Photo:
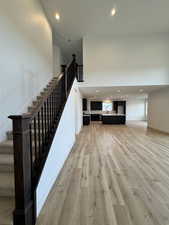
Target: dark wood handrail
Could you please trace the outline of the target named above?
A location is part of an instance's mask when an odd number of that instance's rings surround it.
[[[73,55],[73,59],[71,63],[68,67],[66,65],[62,65],[62,73],[58,77],[53,79],[48,88],[43,94],[37,104],[32,108],[30,112],[22,115],[14,115],[9,117],[13,122],[13,133],[14,155],[15,190],[15,209],[13,218],[14,225],[35,225],[36,221],[36,192],[37,186],[49,152],[56,131],[63,111],[75,78],[78,72],[78,66],[76,62],[76,57],[77,56]]]

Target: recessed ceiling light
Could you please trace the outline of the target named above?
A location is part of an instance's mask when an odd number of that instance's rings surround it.
[[[120,90],[118,90],[116,91],[120,93]]]
[[[101,92],[98,90],[96,90],[96,92]]]
[[[111,16],[115,16],[116,14],[116,8],[114,6],[111,11]]]
[[[57,13],[55,15],[56,20],[59,21],[60,19],[60,15],[61,14]]]
[[[143,92],[143,89],[138,90],[141,92]]]

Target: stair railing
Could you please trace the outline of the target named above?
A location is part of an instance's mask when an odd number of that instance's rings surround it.
[[[13,133],[14,155],[14,163],[15,185],[15,208],[13,216],[13,221],[14,225],[35,225],[36,221],[36,191],[39,180],[47,158],[52,142],[60,120],[63,111],[70,91],[74,81],[75,77],[77,77],[77,70],[78,66],[76,62],[76,57],[77,56],[73,55],[73,60],[69,67],[62,65],[62,73],[58,77],[54,78],[51,84],[41,97],[39,97],[37,105],[30,111],[32,112],[26,114],[9,116],[9,117],[13,122]]]
[[[83,77],[83,65],[78,65],[77,76],[78,83],[79,82],[84,82]]]

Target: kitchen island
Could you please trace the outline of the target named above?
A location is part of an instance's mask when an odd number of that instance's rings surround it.
[[[102,123],[105,124],[120,124],[124,125],[126,122],[126,115],[122,114],[102,114]]]

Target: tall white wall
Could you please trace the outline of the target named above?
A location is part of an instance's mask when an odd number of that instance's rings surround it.
[[[61,71],[61,65],[64,64],[64,61],[62,53],[60,48],[54,43],[53,46],[53,70],[55,75],[59,75],[59,74]]]
[[[146,99],[140,99],[136,98],[132,97],[134,98],[129,98],[126,102],[126,120],[146,120]]]
[[[82,98],[77,86],[77,85],[76,81],[73,86],[71,91],[62,116],[56,133],[49,153],[43,172],[37,189],[37,212],[38,216],[41,210],[50,191],[64,164],[64,163],[68,156],[74,143],[75,143],[76,135],[80,132],[82,124]],[[78,110],[77,112],[77,108],[78,106]]]
[[[163,34],[159,35],[154,34],[147,36],[136,36],[116,38],[110,37],[103,37],[88,36],[83,39],[83,53],[84,75],[85,82],[81,86],[119,86],[152,85],[169,84],[169,34]]]
[[[51,79],[53,71],[52,34],[50,26],[46,18],[40,3],[39,0],[15,0],[11,1],[1,0],[0,3],[0,48],[1,52],[0,57],[0,140],[5,139],[5,132],[11,128],[11,122],[6,118],[11,114],[18,114],[24,112],[32,100],[48,82]]]
[[[165,132],[168,132],[169,134],[169,88],[165,88],[167,89],[164,89],[154,92],[151,93],[148,98],[148,126],[155,129]]]

